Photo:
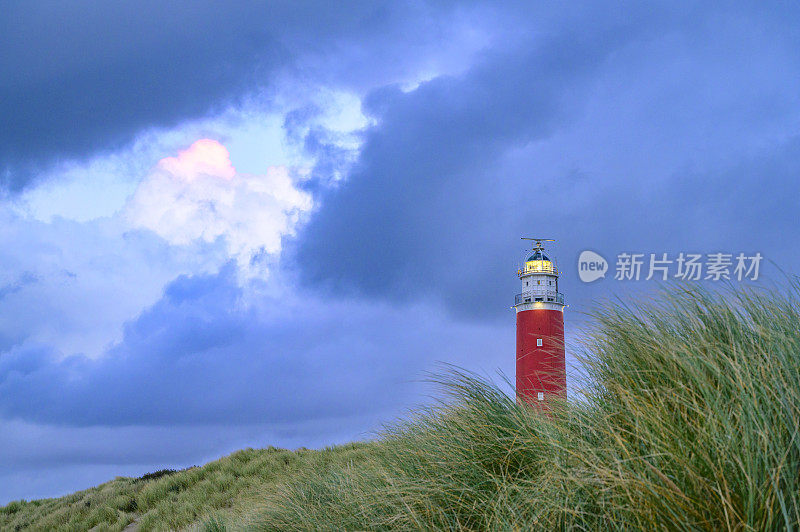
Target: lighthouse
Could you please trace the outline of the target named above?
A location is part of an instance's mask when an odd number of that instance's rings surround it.
[[[524,263],[517,271],[522,290],[515,298],[516,322],[516,393],[519,400],[544,406],[553,399],[566,396],[566,372],[564,340],[564,296],[558,289],[559,272],[555,262],[545,254],[543,242],[554,241],[550,239],[522,238],[534,242],[533,249],[526,253]]]

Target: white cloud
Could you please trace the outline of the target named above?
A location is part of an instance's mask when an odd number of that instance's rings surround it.
[[[295,187],[315,163],[284,134],[282,113],[253,108],[227,110],[223,115],[184,124],[173,130],[154,129],[143,132],[134,143],[118,151],[100,153],[86,160],[62,161],[46,171],[39,185],[0,205],[0,315],[0,350],[23,344],[50,344],[66,355],[78,352],[95,358],[122,336],[122,325],[158,299],[167,283],[179,275],[211,273],[235,257],[247,277],[266,272],[263,263],[278,258],[282,236],[292,234],[313,202],[308,194]],[[180,155],[178,150],[203,137],[217,138],[226,146],[204,157]],[[277,292],[285,289],[272,271],[269,286]],[[252,267],[248,262],[255,253],[262,261]]]
[[[0,299],[0,348],[6,349],[19,344],[41,344],[52,345],[65,354],[82,353],[92,357],[100,355],[108,345],[121,339],[121,325],[160,298],[165,284],[182,273],[216,271],[221,259],[212,253],[199,254],[170,246],[149,232],[125,234],[128,229],[116,218],[103,218],[87,222],[78,222],[58,217],[47,223],[22,216],[7,208],[0,208],[0,287],[4,295]]]
[[[184,246],[200,241],[211,243],[222,239],[230,257],[235,258],[244,271],[248,269],[253,258],[264,252],[273,255],[280,253],[282,236],[293,234],[301,215],[312,207],[312,197],[296,187],[285,166],[274,166],[267,168],[266,173],[259,175],[237,173],[231,162],[227,148],[213,139],[200,139],[176,156],[163,159],[141,182],[126,206],[125,217],[134,227],[149,229],[173,245]]]

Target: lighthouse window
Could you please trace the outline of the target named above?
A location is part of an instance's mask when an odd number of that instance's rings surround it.
[[[527,282],[526,280],[526,286],[530,285],[529,284],[528,280]]]
[[[537,281],[537,285],[540,285],[541,283],[541,281]]]
[[[542,392],[538,392],[537,395],[537,400],[542,401],[544,398],[544,393]]]
[[[542,340],[540,337],[538,340],[537,338],[537,346],[540,347],[543,345]]]

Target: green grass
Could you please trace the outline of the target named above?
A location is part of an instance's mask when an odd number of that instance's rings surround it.
[[[212,530],[215,522],[233,521],[246,511],[250,511],[259,504],[259,492],[279,483],[289,481],[302,472],[343,466],[363,459],[371,444],[363,443],[337,447],[319,451],[307,450],[290,451],[272,448],[266,449],[246,449],[203,466],[154,476],[145,475],[145,480],[121,477],[91,489],[59,498],[29,501],[15,501],[0,509],[0,530],[48,530],[78,531],[87,529],[119,531],[135,521],[140,530],[169,530],[195,528]]]
[[[210,465],[145,482],[123,479],[61,499],[13,504],[0,510],[0,529],[31,522],[44,529],[59,523],[64,529],[81,529],[116,518],[115,527],[139,514],[141,526],[160,529],[192,526],[207,530],[523,530],[538,529],[783,530],[800,528],[800,299],[796,285],[786,290],[770,292],[738,291],[711,293],[674,287],[659,299],[636,305],[613,304],[597,310],[594,329],[586,332],[582,353],[586,382],[581,395],[545,414],[517,403],[498,387],[472,375],[454,372],[441,380],[449,399],[389,428],[376,442],[316,452],[244,451]]]
[[[797,286],[782,292],[733,291],[713,294],[675,286],[658,300],[635,306],[613,304],[598,310],[594,328],[586,333],[582,354],[588,384],[582,396],[545,414],[517,403],[493,385],[470,375],[455,373],[442,383],[450,393],[449,401],[387,431],[368,461],[353,467],[307,472],[302,478],[263,493],[264,506],[228,527],[270,530],[502,530],[561,529],[774,530],[797,529],[800,521],[800,314]]]

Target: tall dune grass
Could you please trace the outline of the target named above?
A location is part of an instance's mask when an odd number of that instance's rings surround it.
[[[262,507],[244,520],[227,526],[272,530],[421,530],[606,529],[757,530],[796,529],[800,523],[800,310],[797,285],[783,291],[732,290],[717,293],[674,287],[657,300],[634,306],[611,304],[596,312],[596,326],[588,332],[581,352],[586,382],[581,395],[545,414],[515,401],[492,384],[468,374],[455,372],[444,380],[451,399],[387,431],[367,461],[319,472],[312,471],[263,495]]]

